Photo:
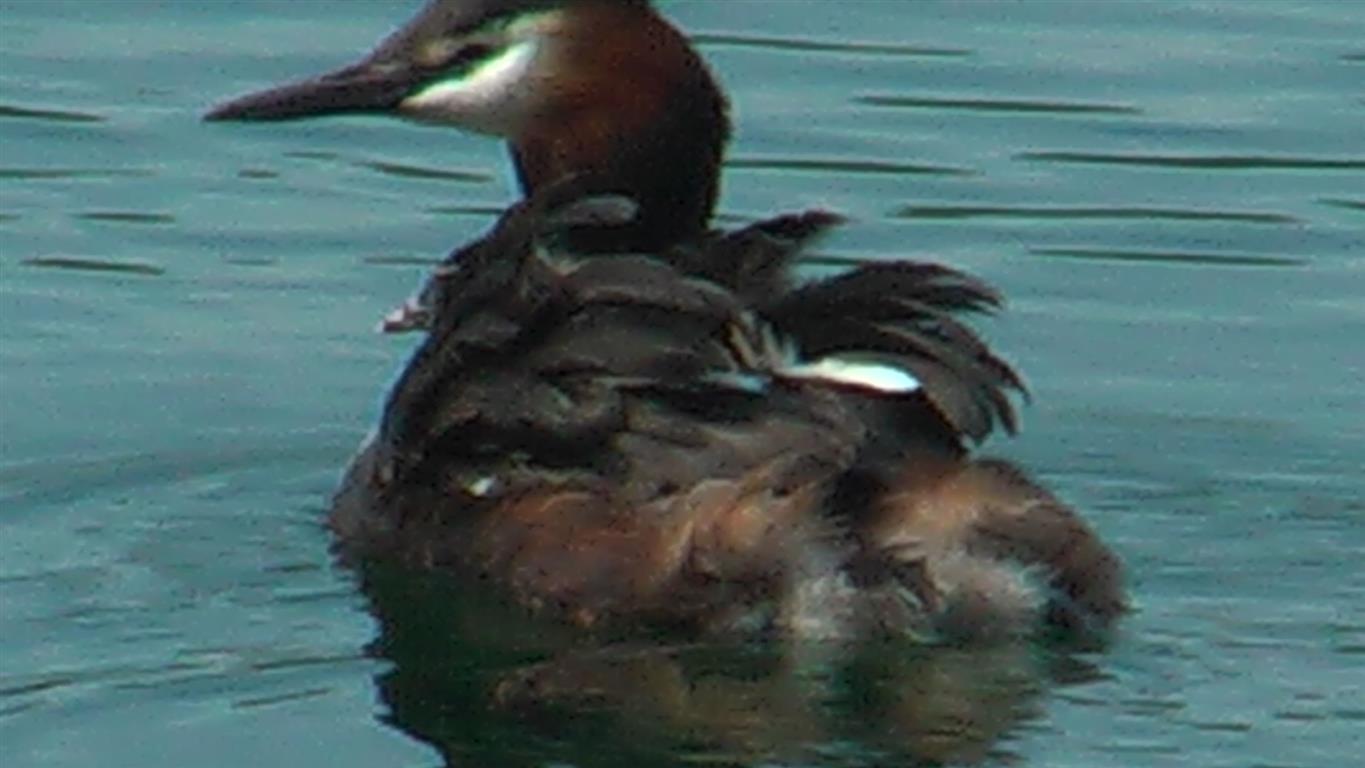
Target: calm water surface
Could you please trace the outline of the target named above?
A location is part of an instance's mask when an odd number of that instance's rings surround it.
[[[734,96],[738,128],[721,209],[734,220],[802,206],[829,205],[856,220],[827,245],[830,256],[938,258],[996,281],[1013,301],[988,331],[1028,375],[1036,396],[1022,437],[989,448],[1027,464],[1086,513],[1129,562],[1138,609],[1106,652],[1040,647],[969,653],[908,647],[578,647],[500,614],[468,589],[402,573],[354,572],[333,564],[321,518],[337,472],[374,418],[379,395],[413,342],[372,333],[377,320],[412,290],[429,262],[480,230],[510,197],[501,150],[487,139],[363,118],[277,126],[203,125],[196,118],[210,100],[348,61],[413,9],[410,2],[2,2],[0,6],[0,737],[7,766],[314,765],[342,766],[901,765],[915,760],[1039,766],[1344,766],[1365,752],[1365,2],[1133,3],[668,2],[664,9],[695,36]]]

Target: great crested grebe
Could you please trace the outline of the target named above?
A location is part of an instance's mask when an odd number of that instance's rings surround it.
[[[485,236],[454,252],[390,326],[427,332],[387,399],[379,428],[348,468],[330,517],[343,549],[490,579],[525,606],[586,626],[668,625],[706,631],[767,628],[799,635],[848,635],[872,628],[933,638],[972,639],[1022,634],[1047,625],[1086,632],[1106,629],[1127,607],[1118,559],[1071,509],[1006,461],[971,459],[967,450],[999,426],[1015,430],[1012,394],[1023,394],[1021,379],[957,316],[996,308],[998,296],[982,282],[944,266],[906,261],[862,264],[831,278],[801,284],[791,273],[805,246],[839,220],[820,211],[778,217],[729,233],[708,231],[729,127],[724,97],[696,51],[643,0],[436,0],[358,63],[319,77],[241,97],[212,109],[211,120],[282,120],[352,112],[387,113],[494,134],[508,140],[524,195]]]

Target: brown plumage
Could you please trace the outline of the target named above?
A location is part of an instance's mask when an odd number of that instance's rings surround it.
[[[1044,619],[1069,629],[1103,628],[1123,608],[1116,560],[1074,513],[1009,465],[966,459],[966,443],[981,439],[996,424],[1014,425],[1007,392],[1022,388],[1012,369],[953,315],[990,308],[996,295],[979,282],[945,267],[909,264],[865,265],[847,274],[797,286],[787,271],[808,240],[825,227],[801,227],[792,238],[765,240],[754,258],[780,264],[762,302],[745,302],[746,280],[731,280],[729,286],[697,277],[697,251],[666,251],[657,255],[567,255],[553,246],[561,229],[589,218],[602,225],[634,211],[619,200],[578,197],[574,184],[560,185],[511,209],[485,238],[453,254],[422,294],[430,320],[423,343],[390,394],[378,435],[362,451],[337,496],[332,523],[354,551],[399,555],[426,567],[461,570],[491,579],[528,607],[586,626],[652,623],[714,631],[755,626],[832,635],[874,628],[959,639],[1026,632]],[[887,394],[788,374],[791,353],[830,355],[869,349],[921,376],[922,391]],[[754,234],[787,224],[761,224],[731,236],[751,244]],[[865,329],[895,328],[888,340]]]
[[[641,205],[640,215],[626,226],[575,232],[574,244],[580,251],[653,250],[697,237],[705,231],[719,192],[719,166],[730,131],[727,101],[701,58],[678,30],[649,9],[647,3],[615,0],[580,0],[555,29],[551,58],[534,87],[542,94],[536,114],[511,140],[510,147],[522,187],[529,193],[571,175],[578,175],[585,189],[593,192],[628,194]]]
[[[488,234],[450,255],[416,300],[389,318],[386,328],[426,333],[387,399],[379,427],[347,471],[330,518],[343,548],[488,579],[529,608],[588,626],[674,625],[706,630],[768,627],[800,634],[842,634],[872,629],[965,639],[1013,635],[1045,623],[1073,630],[1105,629],[1125,608],[1118,560],[1072,510],[1009,463],[972,459],[968,451],[995,431],[1017,429],[1014,398],[1026,395],[1020,376],[967,325],[964,315],[996,310],[1001,300],[989,286],[948,266],[904,261],[858,264],[838,276],[802,283],[793,270],[808,244],[840,220],[820,211],[781,216],[731,232],[708,231],[729,129],[726,98],[687,39],[641,0],[435,0],[360,62],[328,74],[232,100],[208,113],[214,120],[276,120],[349,112],[385,112],[493,133],[507,139],[526,199],[509,209]]]

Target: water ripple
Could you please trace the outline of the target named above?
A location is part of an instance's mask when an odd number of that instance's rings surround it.
[[[425,213],[437,215],[460,216],[477,216],[481,217],[501,215],[507,207],[494,204],[486,205],[456,205],[427,207],[423,209]]]
[[[88,211],[74,214],[74,218],[91,221],[110,223],[141,224],[158,225],[174,223],[177,219],[169,213],[153,212],[121,211]]]
[[[1060,151],[1018,153],[1013,158],[1020,160],[1065,163],[1143,166],[1151,167],[1232,170],[1365,170],[1365,159],[1248,155],[1191,155],[1187,156],[1095,153]]]
[[[966,57],[973,54],[970,49],[902,45],[894,44],[802,38],[741,35],[722,33],[702,33],[693,36],[692,40],[701,45],[717,47],[739,47],[778,51],[851,53],[855,54],[904,57]]]
[[[1358,200],[1339,198],[1324,198],[1317,201],[1325,205],[1349,210],[1365,212],[1365,200]]]
[[[0,684],[0,699],[38,693],[62,688],[76,682],[75,676],[64,674],[53,674],[47,677],[37,676],[26,679],[22,677],[16,681],[10,680]]]
[[[1285,214],[1254,211],[1225,211],[1136,207],[1083,207],[979,206],[955,206],[909,205],[895,211],[892,215],[899,218],[911,218],[945,220],[960,219],[983,219],[1146,220],[1213,221],[1261,224],[1301,224],[1301,219]]]
[[[339,154],[334,152],[317,150],[291,150],[282,153],[284,157],[295,159],[316,160],[335,160],[340,158]]]
[[[84,257],[48,256],[23,259],[20,263],[27,266],[76,271],[129,274],[145,276],[159,276],[165,273],[165,268],[152,264],[143,262],[106,260]]]
[[[1265,256],[1250,254],[1227,254],[1219,253],[1128,250],[1096,248],[1030,248],[1029,252],[1036,255],[1059,258],[1096,261],[1213,266],[1257,267],[1298,267],[1307,265],[1307,260],[1288,257]]]
[[[247,666],[254,671],[270,671],[311,667],[344,665],[356,662],[368,662],[369,658],[365,653],[357,652],[325,653],[315,652],[281,655],[259,660],[250,661]]]
[[[0,465],[0,508],[27,508],[85,497],[100,491],[167,485],[174,481],[211,476],[221,472],[251,469],[261,466],[313,465],[323,457],[333,457],[340,451],[350,451],[355,436],[347,431],[324,427],[294,430],[287,441],[272,432],[268,438],[237,433],[230,438],[200,440],[192,449],[183,447],[175,452],[123,452],[84,458],[68,457]]]
[[[900,163],[876,160],[766,157],[732,158],[725,163],[726,167],[736,170],[771,170],[888,175],[928,175],[959,176],[974,175],[973,171],[957,167],[937,165]]]
[[[385,266],[413,266],[430,267],[440,263],[441,259],[432,257],[398,256],[376,255],[363,257],[361,261],[366,264]]]
[[[123,169],[113,168],[109,169],[87,168],[30,168],[0,167],[0,179],[27,180],[90,179],[102,179],[140,177],[147,177],[153,175],[151,171],[144,169]]]
[[[406,178],[433,180],[446,180],[470,183],[489,183],[495,179],[491,174],[476,171],[439,169],[421,166],[382,161],[361,161],[355,165],[387,175]]]
[[[494,180],[494,176],[486,172],[460,169],[446,169],[420,165],[382,160],[350,160],[335,152],[320,150],[293,150],[282,153],[285,158],[328,162],[338,164],[345,164],[390,176],[411,179],[449,181],[477,184],[489,183]],[[253,178],[273,178],[279,175],[272,171],[260,169],[248,169],[238,173]]]
[[[68,123],[93,123],[104,122],[107,118],[95,114],[64,110],[32,108],[0,103],[0,119],[29,119],[49,122]]]
[[[78,686],[107,682],[117,687],[124,687],[135,683],[119,681],[134,681],[149,675],[163,675],[168,672],[193,674],[205,669],[205,665],[183,661],[175,661],[162,664],[151,664],[124,662],[94,662],[84,666],[48,670],[12,678],[0,683],[0,699],[19,697]]]
[[[1217,733],[1230,733],[1241,734],[1251,732],[1254,728],[1254,723],[1240,720],[1216,721],[1198,721],[1190,720],[1183,723],[1198,731]]]
[[[323,696],[332,692],[332,688],[318,687],[268,696],[240,699],[234,702],[232,706],[237,709],[250,709],[270,706]]]
[[[901,96],[885,94],[867,94],[853,97],[854,103],[877,107],[1004,113],[1112,115],[1140,115],[1143,111],[1133,106],[1117,104],[1028,100],[957,98]]]

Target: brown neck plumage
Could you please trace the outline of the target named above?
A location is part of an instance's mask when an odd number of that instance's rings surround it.
[[[652,250],[693,239],[705,231],[718,195],[720,166],[729,131],[726,99],[699,56],[680,33],[642,3],[613,0],[588,0],[572,15],[555,39],[551,54],[556,59],[550,73],[528,87],[538,88],[542,107],[518,134],[509,139],[520,182],[527,196],[568,175],[586,178],[586,191],[626,194],[640,204],[640,213],[630,227],[579,231],[570,242],[573,247],[588,250]]]

